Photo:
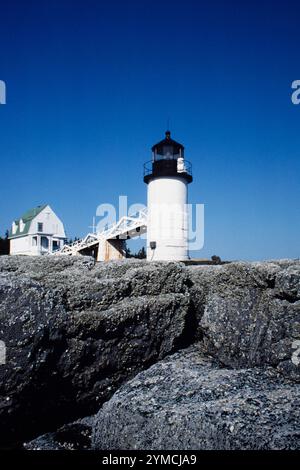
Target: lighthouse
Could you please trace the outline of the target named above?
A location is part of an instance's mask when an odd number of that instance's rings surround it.
[[[164,139],[156,144],[152,148],[152,160],[144,164],[144,181],[147,185],[147,199],[148,211],[147,234],[147,261],[183,261],[189,259],[188,246],[188,184],[192,182],[192,175],[191,164],[185,160],[184,151],[184,146],[172,139],[170,131],[166,131]]]

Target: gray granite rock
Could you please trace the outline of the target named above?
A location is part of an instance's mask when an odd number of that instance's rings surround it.
[[[94,421],[94,416],[90,417],[84,418],[75,422],[64,425],[54,432],[48,433],[38,437],[35,439],[24,444],[24,449],[29,450],[91,450],[91,438]]]
[[[0,257],[0,305],[1,337],[7,344],[7,364],[0,367],[0,442],[7,443],[32,436],[47,430],[55,429],[58,425],[95,412],[113,393],[122,383],[167,354],[190,342],[188,325],[193,324],[187,285],[187,277],[183,266],[174,264],[150,265],[143,262],[117,262],[106,265],[96,264],[89,258],[48,257],[44,258]]]
[[[64,424],[94,413],[126,382],[164,357],[192,344],[201,345],[202,353],[214,357],[223,367],[240,369],[270,366],[287,379],[300,382],[300,334],[299,261],[285,260],[252,263],[238,262],[223,265],[186,267],[180,263],[150,263],[134,260],[105,263],[96,263],[89,257],[13,257],[1,256],[0,261],[0,340],[5,341],[7,348],[7,364],[0,367],[0,442],[5,445],[12,445],[46,432],[53,432]]]
[[[300,389],[298,385],[285,379],[272,367],[234,370],[222,367],[195,345],[183,351],[179,352],[154,365],[120,388],[110,400],[105,404],[95,417],[92,438],[92,448],[99,449],[191,450],[274,449],[300,449]]]
[[[193,284],[190,290],[199,326],[197,337],[203,336],[203,343],[207,352],[220,360],[223,364],[236,368],[258,366],[267,364],[276,367],[285,375],[300,382],[300,298],[299,294],[300,284],[300,263],[295,261],[284,261],[280,262],[234,263],[222,266],[204,268],[200,267],[188,268],[189,274]]]

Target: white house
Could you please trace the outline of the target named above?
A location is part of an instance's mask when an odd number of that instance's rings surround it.
[[[28,211],[19,219],[14,221],[9,234],[10,244],[10,255],[42,255],[61,249],[65,242],[66,236],[63,224],[54,212],[49,205],[42,205]]]

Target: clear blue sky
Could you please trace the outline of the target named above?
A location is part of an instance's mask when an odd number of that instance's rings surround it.
[[[293,105],[290,98],[292,81],[300,78],[300,7],[297,1],[188,0],[180,1],[25,0],[0,1],[0,78],[7,84],[7,105],[0,105],[0,231],[3,235],[10,222],[32,206],[48,202],[63,220],[69,236],[81,236],[87,233],[97,206],[103,202],[116,203],[119,195],[128,195],[130,203],[146,201],[146,188],[142,176],[142,165],[150,156],[150,146],[162,138],[169,118],[172,136],[185,145],[187,158],[193,162],[194,181],[190,186],[190,202],[205,203],[205,247],[196,256],[220,255],[224,259],[260,259],[299,256],[300,106]]]

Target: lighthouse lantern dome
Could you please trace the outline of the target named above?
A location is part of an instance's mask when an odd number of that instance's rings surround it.
[[[171,133],[169,130],[165,132],[165,138],[161,141],[156,144],[152,147],[153,157],[154,160],[167,159],[175,159],[184,157],[184,146],[177,142],[171,138]]]
[[[184,146],[172,139],[170,131],[166,131],[165,138],[152,147],[152,161],[144,163],[144,182],[148,184],[152,180],[156,178],[177,177],[183,179],[189,184],[192,180],[192,168],[190,163],[184,159]]]

